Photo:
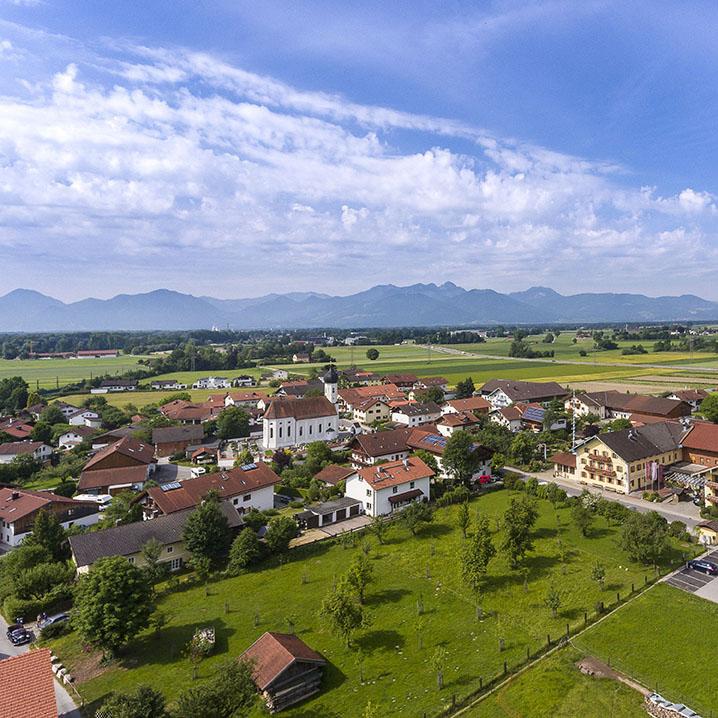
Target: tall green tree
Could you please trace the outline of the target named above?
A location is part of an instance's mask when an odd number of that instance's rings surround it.
[[[456,386],[456,398],[459,399],[469,398],[469,397],[473,396],[475,390],[475,386],[473,381],[471,377],[468,377],[463,380],[458,382]]]
[[[380,516],[374,516],[368,528],[370,532],[376,537],[380,544],[383,544],[389,527],[388,523]]]
[[[370,361],[374,361],[378,359],[380,354],[378,350],[375,348],[371,348],[366,351],[366,356]]]
[[[575,524],[582,536],[587,537],[590,533],[594,518],[593,513],[579,498],[573,505],[571,512],[572,518]]]
[[[421,501],[414,501],[401,510],[400,517],[401,522],[411,531],[412,535],[416,535],[422,526],[433,521],[433,511],[431,507],[428,503]]]
[[[705,418],[714,423],[718,423],[718,393],[714,392],[709,394],[702,401],[700,407],[700,412]]]
[[[142,520],[142,506],[135,499],[138,497],[132,491],[123,491],[113,497],[111,502],[102,515],[101,524],[103,528],[107,528],[119,525],[123,525],[136,522]]]
[[[320,613],[328,623],[331,629],[342,638],[348,648],[349,647],[353,633],[365,624],[366,618],[363,608],[345,579],[342,579],[335,588],[324,599],[321,606]]]
[[[461,576],[465,584],[471,591],[477,601],[486,575],[489,563],[496,554],[496,549],[493,543],[488,518],[482,514],[477,517],[475,529],[472,535],[463,547],[461,557]]]
[[[214,564],[219,563],[228,553],[232,540],[230,528],[226,517],[220,507],[220,498],[216,491],[210,491],[199,506],[188,517],[184,527],[183,536],[186,549],[194,556],[199,556],[207,558]]]
[[[472,477],[478,468],[479,462],[474,446],[474,439],[468,432],[461,430],[452,433],[446,443],[442,456],[442,465],[454,481],[468,485]]]
[[[246,528],[235,538],[230,549],[229,556],[229,560],[227,570],[230,575],[238,575],[243,572],[246,568],[257,561],[261,555],[261,546],[258,537],[254,530],[250,528]]]
[[[366,588],[373,578],[373,568],[367,556],[363,554],[359,554],[355,558],[349,568],[346,578],[348,585],[355,591],[360,604],[364,603],[365,594]]]
[[[144,562],[142,569],[150,583],[154,584],[166,577],[168,573],[169,569],[167,562],[160,561],[164,544],[152,536],[144,545],[141,550],[141,555]]]
[[[460,504],[457,516],[457,524],[462,533],[462,537],[466,540],[467,532],[471,522],[468,501],[465,501]]]
[[[140,685],[133,693],[127,694],[113,693],[105,700],[97,714],[114,718],[166,718],[168,715],[165,708],[165,699],[161,692],[145,685]]]
[[[501,548],[506,555],[511,568],[517,568],[520,564],[528,551],[532,550],[533,544],[531,530],[538,516],[536,508],[532,500],[526,496],[521,499],[513,498],[504,515],[503,521],[504,537]]]
[[[217,418],[216,424],[217,428],[217,435],[220,439],[241,438],[249,436],[249,416],[245,410],[239,407],[231,406],[222,411]]]
[[[65,530],[55,514],[44,509],[39,511],[33,524],[32,534],[25,539],[24,545],[42,546],[52,557],[56,561],[64,561],[70,558],[69,546]]]
[[[121,556],[116,556],[99,559],[86,575],[82,576],[76,586],[72,622],[83,640],[98,647],[107,655],[112,655],[148,625],[153,608],[153,591],[144,573]]]
[[[511,442],[510,451],[511,456],[521,464],[528,464],[535,455],[536,449],[536,440],[534,435],[528,432],[519,432]]]
[[[290,542],[298,533],[298,528],[296,522],[290,516],[275,516],[269,521],[265,535],[265,541],[269,549],[274,553],[281,553],[287,550]]]
[[[632,560],[646,564],[658,564],[669,546],[668,535],[668,522],[654,510],[645,514],[633,512],[627,517],[622,527],[620,542],[621,546]]]

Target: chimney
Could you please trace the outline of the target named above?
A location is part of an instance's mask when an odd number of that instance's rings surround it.
[[[406,470],[408,471],[409,469],[409,463],[408,458],[404,458],[402,462],[405,469]]]
[[[20,497],[20,493],[16,491],[12,491],[10,499],[13,500],[18,500]]]

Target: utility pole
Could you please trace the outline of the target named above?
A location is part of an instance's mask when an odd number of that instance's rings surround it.
[[[572,392],[572,452],[575,451],[576,445],[576,418],[575,395],[575,388]]]

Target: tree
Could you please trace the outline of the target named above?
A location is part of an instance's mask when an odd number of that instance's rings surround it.
[[[334,457],[331,449],[325,441],[316,441],[308,444],[306,448],[306,456],[304,464],[311,476],[317,473],[325,466],[333,461]]]
[[[366,356],[370,361],[374,361],[378,359],[380,354],[378,350],[375,348],[371,348],[366,351]]]
[[[558,609],[560,608],[562,600],[560,592],[552,585],[551,585],[544,600],[547,607],[551,609],[552,615],[555,619],[557,617]]]
[[[596,581],[599,585],[603,591],[606,572],[606,570],[604,565],[598,561],[597,561],[592,568],[591,575],[592,580]]]
[[[33,524],[32,534],[25,539],[24,545],[33,545],[43,547],[55,561],[66,561],[70,556],[69,548],[66,533],[55,514],[43,509],[39,511]]]
[[[231,532],[226,516],[221,512],[219,495],[214,491],[210,491],[199,506],[188,517],[184,527],[183,536],[186,549],[194,556],[202,556],[207,558],[215,565],[227,555],[231,541]]]
[[[165,707],[165,700],[162,693],[146,685],[140,685],[134,693],[128,694],[111,693],[109,698],[103,703],[97,714],[114,718],[165,718],[167,714]]]
[[[620,544],[632,560],[646,564],[657,564],[667,549],[668,545],[668,522],[654,510],[645,514],[633,512],[626,518],[622,528]]]
[[[388,525],[381,516],[374,516],[368,528],[370,532],[376,537],[380,544],[383,544],[387,532],[389,527]]]
[[[98,647],[106,654],[112,655],[148,625],[153,608],[153,591],[143,572],[120,556],[100,558],[86,575],[82,576],[76,586],[72,622],[83,640]]]
[[[706,419],[714,423],[718,423],[718,393],[709,393],[702,401],[700,405],[700,411]]]
[[[458,382],[456,386],[456,398],[459,399],[469,398],[469,397],[473,396],[475,389],[474,383],[471,377],[467,377],[467,378],[463,380]]]
[[[497,452],[492,456],[491,461],[491,466],[492,472],[497,473],[502,470],[506,463],[506,458],[503,453]]]
[[[223,410],[216,419],[217,435],[220,439],[240,438],[249,436],[249,416],[246,411],[239,407],[231,406]]]
[[[510,449],[510,453],[512,457],[522,464],[528,464],[532,459],[535,454],[536,448],[536,440],[534,435],[528,432],[519,432],[514,438],[511,443]]]
[[[254,463],[254,457],[251,451],[247,448],[244,448],[238,455],[234,462],[234,466],[240,466],[249,464]]]
[[[38,441],[47,444],[51,443],[53,435],[53,428],[51,425],[41,421],[38,421],[33,428],[29,437],[34,441]]]
[[[475,451],[473,438],[468,432],[461,430],[453,432],[447,440],[442,456],[442,465],[455,481],[468,485],[472,476],[478,468],[479,461]]]
[[[107,508],[103,513],[101,522],[103,527],[111,527],[119,525],[123,525],[136,522],[142,520],[142,507],[139,503],[135,501],[136,495],[130,491],[123,491],[113,497],[111,502]]]
[[[261,555],[261,546],[259,540],[255,531],[250,528],[246,528],[235,538],[230,549],[228,566],[227,570],[230,575],[237,575],[241,573],[250,565],[256,562]]]
[[[443,672],[447,657],[446,651],[442,646],[438,646],[432,655],[430,661],[431,665],[437,676],[437,686],[438,690],[443,690]]]
[[[602,433],[609,432],[618,431],[632,428],[632,424],[630,420],[625,418],[619,418],[607,423],[602,429]]]
[[[265,535],[265,541],[270,550],[274,553],[281,553],[287,550],[291,539],[297,535],[298,529],[296,522],[290,516],[275,516],[269,521]]]
[[[168,563],[160,561],[164,544],[152,536],[144,545],[141,550],[141,554],[144,562],[142,569],[147,577],[148,580],[152,585],[163,579],[168,574]]]
[[[457,524],[461,531],[464,539],[467,537],[467,531],[470,525],[470,517],[468,501],[465,501],[460,504],[457,516]]]
[[[424,449],[420,449],[415,452],[415,455],[419,458],[436,474],[440,473],[439,472],[438,464],[436,458],[433,454],[428,451]]]
[[[501,548],[507,555],[510,567],[514,569],[518,567],[528,551],[532,550],[533,546],[531,531],[538,515],[532,500],[524,496],[520,501],[514,497],[504,515],[503,523],[505,535]]]
[[[347,648],[350,647],[351,635],[365,624],[366,620],[363,608],[351,591],[346,579],[342,579],[337,586],[322,602],[320,613],[330,625],[331,629],[343,639]]]
[[[469,541],[464,545],[461,557],[461,571],[462,579],[477,600],[491,559],[495,556],[496,552],[491,535],[488,518],[482,514],[478,516],[475,530]]]
[[[411,531],[412,535],[416,535],[417,531],[425,524],[433,521],[433,512],[431,507],[428,503],[421,501],[413,501],[401,511],[400,519],[405,526]]]
[[[46,424],[50,426],[57,424],[65,423],[66,421],[64,414],[57,405],[53,403],[46,407],[41,413],[39,417],[39,422]]]
[[[360,604],[364,603],[365,590],[368,584],[372,581],[373,575],[373,568],[368,558],[363,554],[359,554],[355,558],[350,567],[346,577],[348,585],[355,591]]]
[[[571,510],[572,519],[582,536],[586,537],[589,535],[593,522],[593,513],[590,508],[585,505],[579,498],[574,504]]]
[[[37,564],[20,571],[12,576],[15,595],[22,599],[40,599],[55,587],[65,583],[70,583],[74,576],[74,570],[65,563],[55,562]]]
[[[231,659],[219,666],[212,679],[198,686],[194,686],[182,692],[177,701],[177,707],[172,714],[173,718],[230,718],[242,718],[248,715],[256,700],[257,694],[253,678],[253,668],[250,662]]]

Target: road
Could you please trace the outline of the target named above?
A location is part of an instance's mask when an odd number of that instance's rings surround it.
[[[646,363],[634,364],[626,362],[598,362],[549,358],[531,358],[511,357],[504,355],[496,355],[474,352],[470,352],[453,348],[434,345],[415,345],[436,352],[462,356],[471,358],[527,362],[550,363],[565,365],[613,367],[629,368],[633,367],[637,369],[650,368],[658,369],[675,368],[675,366],[663,364],[652,364]],[[708,373],[714,372],[718,373],[718,369],[714,367],[680,365],[680,371]]]
[[[59,718],[81,718],[81,714],[73,699],[62,684],[55,680],[55,691]],[[26,652],[30,649],[30,644],[23,646],[15,646],[7,639],[7,629],[8,625],[4,619],[0,615],[0,659],[20,655]]]
[[[631,509],[644,513],[655,511],[670,521],[683,521],[689,529],[693,529],[701,521],[699,509],[691,503],[663,504],[646,501],[641,498],[603,490],[596,487],[590,487],[592,493],[599,495],[609,500],[617,502]],[[515,472],[524,478],[535,477],[541,481],[546,481],[554,483],[567,491],[569,496],[579,496],[584,489],[589,489],[589,487],[581,484],[579,482],[555,478],[551,471],[537,472],[527,472],[511,466],[505,466],[507,470]]]

